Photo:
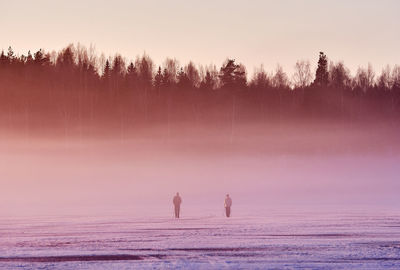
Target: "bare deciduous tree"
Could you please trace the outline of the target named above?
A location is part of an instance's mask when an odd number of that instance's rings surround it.
[[[289,88],[290,86],[290,82],[286,73],[285,73],[280,65],[277,65],[276,71],[272,79],[273,86],[276,88]]]
[[[366,92],[368,88],[372,87],[374,84],[375,72],[374,72],[371,64],[368,64],[368,65],[367,69],[359,67],[357,71],[357,73],[354,80],[356,87],[363,90],[363,92]]]
[[[312,75],[309,61],[301,60],[297,61],[294,68],[295,68],[295,72],[293,75],[293,82],[295,87],[298,88],[304,88],[310,85],[312,81]]]

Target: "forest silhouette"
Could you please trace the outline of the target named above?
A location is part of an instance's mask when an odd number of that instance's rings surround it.
[[[251,123],[278,122],[287,120],[334,121],[350,122],[395,121],[400,115],[400,66],[386,67],[378,76],[370,65],[366,68],[359,68],[355,76],[351,76],[349,69],[341,62],[330,62],[324,52],[320,53],[316,71],[312,71],[309,61],[298,61],[294,67],[294,75],[288,76],[279,65],[273,73],[266,72],[261,65],[249,79],[245,66],[232,59],[227,59],[219,69],[215,65],[201,66],[190,63],[180,67],[178,60],[167,58],[161,66],[156,66],[148,55],[144,54],[133,61],[127,61],[119,54],[109,58],[97,55],[92,47],[88,48],[80,45],[70,45],[60,51],[48,53],[42,50],[24,55],[16,55],[12,48],[0,53],[0,123],[3,130],[22,130],[29,133],[45,130],[64,133],[77,129],[84,133],[89,129],[93,133],[98,129],[102,131],[124,130],[128,132],[138,127],[159,124],[184,123],[192,125],[213,125],[217,127],[221,123]]]

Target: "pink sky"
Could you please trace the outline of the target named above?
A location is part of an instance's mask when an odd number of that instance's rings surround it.
[[[2,11],[0,22],[2,30],[0,37],[0,48],[7,49],[10,44],[17,52],[26,54],[28,49],[35,50],[41,48],[58,50],[70,43],[94,44],[99,52],[111,55],[117,52],[130,59],[146,51],[159,64],[167,57],[175,57],[183,64],[191,60],[197,63],[206,64],[213,63],[218,66],[228,57],[232,57],[246,65],[250,73],[262,63],[271,72],[279,62],[288,73],[292,72],[294,64],[298,59],[309,59],[315,67],[319,51],[325,51],[329,58],[335,61],[342,60],[354,73],[358,66],[367,66],[368,62],[372,63],[378,73],[387,64],[400,64],[400,35],[398,30],[400,26],[400,2],[396,0],[386,0],[322,1],[318,0],[300,1],[278,0],[280,1],[256,0],[247,2],[234,0],[226,1],[185,1],[181,0],[161,1],[94,0],[80,1],[75,0],[63,1],[42,0],[32,1],[15,0],[11,1],[0,0]]]

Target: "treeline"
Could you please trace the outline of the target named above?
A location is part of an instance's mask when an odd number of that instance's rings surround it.
[[[366,120],[386,118],[395,120],[400,114],[400,66],[396,66],[392,69],[388,66],[377,76],[370,64],[367,68],[360,68],[353,77],[342,62],[328,62],[327,56],[321,52],[319,56],[318,66],[314,74],[308,61],[297,61],[294,73],[290,78],[279,66],[274,72],[268,73],[260,66],[249,79],[245,66],[232,59],[227,59],[219,69],[215,65],[205,66],[197,66],[191,62],[181,67],[176,59],[166,59],[162,66],[155,66],[150,57],[145,54],[134,61],[128,62],[120,55],[108,58],[96,55],[92,48],[71,45],[56,53],[49,53],[42,50],[24,55],[17,56],[11,47],[0,55],[0,122],[3,128],[24,128],[28,130],[58,127],[65,131],[78,126],[82,129],[93,126],[132,128],[137,124],[183,122],[199,123],[248,122],[272,121],[286,119],[313,119]]]

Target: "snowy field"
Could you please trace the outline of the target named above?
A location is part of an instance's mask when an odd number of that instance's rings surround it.
[[[317,212],[281,211],[245,216],[238,213],[228,220],[221,215],[195,215],[176,220],[168,216],[159,216],[148,218],[121,216],[46,216],[26,218],[20,217],[16,218],[2,217],[0,224],[0,269],[160,269],[170,268],[187,269],[325,269],[400,269],[400,212],[378,211],[371,212],[361,211],[321,211]]]

